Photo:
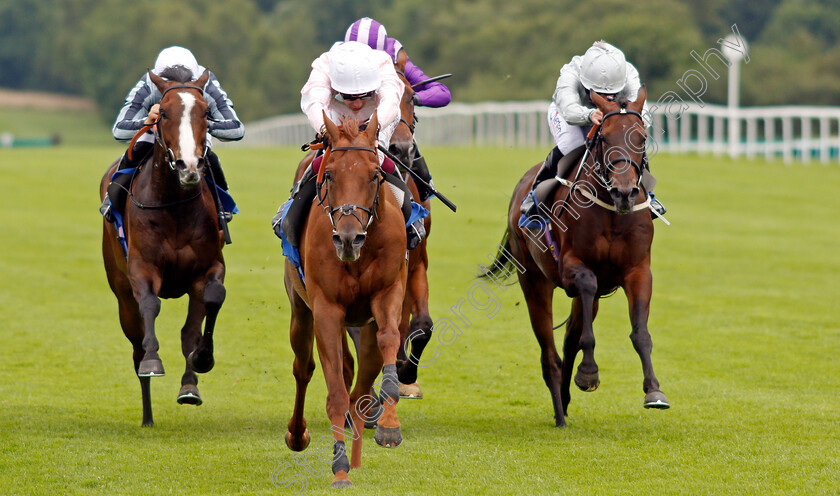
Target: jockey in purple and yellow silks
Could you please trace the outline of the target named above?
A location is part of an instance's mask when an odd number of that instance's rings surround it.
[[[352,23],[345,33],[345,41],[356,41],[364,43],[376,50],[386,51],[396,63],[399,52],[404,49],[398,40],[388,37],[385,27],[375,20],[368,17],[364,17]],[[437,81],[433,81],[415,88],[415,105],[435,108],[444,107],[452,101],[449,89],[443,84]],[[432,179],[428,167],[415,142],[412,169],[424,180],[433,186]],[[405,68],[405,77],[412,86],[430,78],[408,58]],[[418,184],[421,202],[427,200],[432,192]]]

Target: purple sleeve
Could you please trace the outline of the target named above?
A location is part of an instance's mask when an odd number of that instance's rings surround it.
[[[448,86],[436,81],[417,88],[415,96],[418,100],[418,105],[429,107],[442,107],[448,105],[451,101],[451,95]],[[406,66],[405,76],[412,85],[430,78],[408,59]]]

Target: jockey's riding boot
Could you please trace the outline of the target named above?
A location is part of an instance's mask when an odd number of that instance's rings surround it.
[[[431,189],[425,186],[416,181],[415,182],[418,189],[419,197],[419,201],[425,201],[433,195],[434,185],[432,178],[424,157],[420,155],[420,153],[415,141],[414,146],[414,156],[411,168],[419,177],[431,186]]]
[[[212,149],[208,149],[206,154],[208,167],[211,178],[216,185],[226,192],[228,191],[228,185],[218,157]],[[226,222],[230,223],[233,217],[232,213],[224,210],[221,204],[217,206],[220,210],[219,214],[224,217]]]
[[[651,201],[650,205],[652,209],[656,211],[660,216],[664,216],[666,209],[655,196],[652,190],[648,194]],[[655,220],[658,216],[651,211],[651,217]]]
[[[406,222],[407,250],[415,249],[426,235],[424,220],[422,217],[409,225],[408,225],[412,212],[412,195],[407,185],[399,173],[390,174],[386,173],[385,178],[389,187],[400,204]]]
[[[306,169],[300,180],[292,186],[289,200],[281,206],[272,221],[272,225],[275,233],[278,237],[281,237],[281,230],[288,241],[294,246],[300,246],[299,240],[304,221],[310,209],[316,194],[316,177],[310,165]],[[291,201],[287,214],[284,219],[282,215],[284,208],[289,201]]]
[[[520,211],[523,216],[530,217],[536,215],[539,201],[544,201],[544,199],[537,199],[533,193],[537,186],[544,181],[557,175],[557,162],[564,156],[555,145],[550,151],[537,174],[534,180],[531,191],[523,200]]]
[[[124,174],[119,176],[109,184],[106,195],[100,208],[100,212],[108,222],[115,222],[113,210],[123,213],[128,189],[132,176],[131,174]],[[154,143],[150,142],[139,142],[136,143],[132,152],[133,159],[129,159],[127,152],[122,155],[117,171],[136,167],[145,161],[154,149]]]

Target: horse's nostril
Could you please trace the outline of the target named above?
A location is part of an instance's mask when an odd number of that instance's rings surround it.
[[[364,234],[359,234],[357,235],[356,235],[353,241],[353,245],[357,247],[359,247],[364,244],[364,243],[366,239],[366,235]]]
[[[335,246],[340,249],[341,248],[343,243],[342,242],[340,235],[334,233],[332,238]]]

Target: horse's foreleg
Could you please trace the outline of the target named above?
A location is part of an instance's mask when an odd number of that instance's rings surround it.
[[[217,317],[220,309],[225,299],[226,291],[221,280],[222,273],[211,274],[203,289],[203,302],[205,309],[205,325],[204,332],[195,351],[189,355],[188,360],[190,366],[195,372],[202,373],[209,372],[213,367],[215,362],[213,354],[213,334]]]
[[[315,363],[313,355],[313,342],[314,336],[312,315],[309,309],[297,295],[293,292],[292,301],[292,311],[290,331],[290,342],[295,355],[293,366],[293,372],[296,382],[296,394],[293,414],[288,424],[288,429],[285,439],[287,446],[294,451],[302,451],[307,447],[311,439],[304,416],[304,407],[307,388],[315,369]]]
[[[563,285],[572,296],[580,296],[581,316],[579,347],[583,352],[583,358],[574,379],[576,385],[583,391],[594,391],[600,385],[598,370],[594,357],[595,338],[593,329],[594,309],[594,302],[597,289],[597,279],[593,272],[576,259],[564,260]]]
[[[417,381],[418,366],[421,362],[421,356],[426,346],[431,339],[433,324],[428,308],[429,290],[426,268],[424,264],[420,262],[413,272],[408,282],[409,287],[407,292],[410,296],[406,299],[412,304],[411,311],[412,316],[408,328],[408,339],[402,337],[402,347],[406,349],[409,345],[404,341],[410,341],[410,353],[407,358],[407,362],[399,369],[399,376],[401,384],[412,385]],[[418,387],[414,385],[416,397],[423,397]],[[407,390],[410,395],[412,390],[409,385]]]
[[[372,323],[361,330],[359,353],[359,366],[356,384],[350,396],[350,406],[352,417],[354,438],[353,442],[351,460],[351,468],[359,468],[361,464],[361,454],[363,439],[363,432],[365,423],[370,422],[376,423],[382,414],[382,407],[372,387],[382,365],[381,354],[378,347],[376,323]]]
[[[203,401],[199,393],[197,386],[197,377],[194,371],[190,365],[189,357],[197,347],[201,336],[201,324],[205,313],[204,304],[195,292],[189,294],[189,305],[186,321],[181,331],[181,337],[182,353],[185,359],[186,366],[181,383],[182,385],[177,398],[178,404],[187,404],[200,405]]]
[[[643,389],[646,394],[644,402],[644,408],[657,408],[664,409],[670,406],[665,395],[661,392],[659,383],[654,373],[651,357],[652,347],[652,341],[647,325],[649,314],[649,308],[652,291],[652,278],[648,265],[635,269],[626,275],[624,287],[628,302],[632,331],[630,337],[634,347],[641,360],[644,377],[643,384]]]
[[[396,410],[396,406],[399,399],[399,384],[396,369],[396,357],[400,342],[398,329],[404,295],[404,288],[401,281],[397,281],[389,289],[378,295],[371,301],[371,309],[378,327],[377,334],[377,343],[383,360],[382,377],[382,382],[380,390],[380,399],[383,404],[384,411],[378,422],[374,438],[379,445],[386,447],[395,447],[400,445],[402,441],[400,425]]]
[[[349,394],[345,386],[343,370],[343,340],[345,312],[344,308],[332,303],[316,299],[310,291],[314,325],[319,357],[327,386],[327,392],[326,411],[332,425],[331,429],[335,440],[333,453],[332,468],[334,474],[333,487],[343,487],[350,484],[348,473],[350,466],[345,447],[345,419],[349,409]]]
[[[543,274],[537,269],[527,271],[519,276],[519,282],[526,300],[532,328],[541,349],[541,363],[543,379],[551,394],[554,410],[556,427],[565,427],[565,405],[561,402],[562,362],[557,352],[554,338],[552,302],[554,289],[554,284],[543,276]]]
[[[572,307],[570,315],[566,325],[566,332],[563,345],[563,366],[561,394],[564,411],[568,416],[568,406],[570,402],[570,386],[576,357],[580,349],[580,341],[583,324],[583,315],[581,297],[575,297],[572,302]],[[594,299],[593,304],[593,321],[598,309],[598,299]]]
[[[155,332],[155,320],[160,311],[161,303],[157,293],[160,287],[160,279],[156,281],[132,281],[133,293],[138,303],[139,313],[143,321],[143,338],[142,343],[144,355],[138,366],[137,373],[139,377],[156,377],[165,375],[164,369],[158,353],[159,345]],[[129,267],[129,274],[135,272]]]

